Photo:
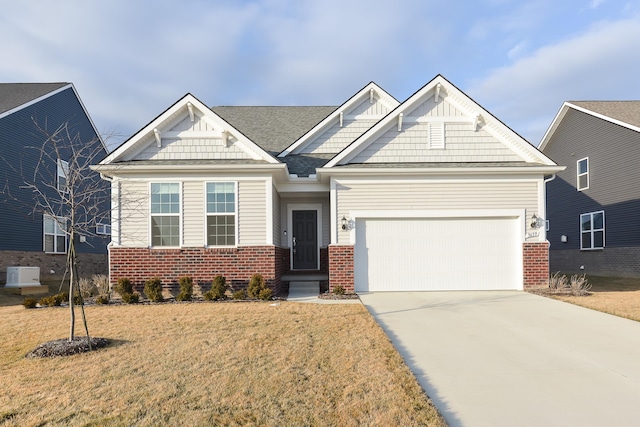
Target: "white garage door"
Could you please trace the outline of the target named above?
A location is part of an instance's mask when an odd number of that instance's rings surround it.
[[[514,218],[453,218],[401,219],[392,218],[388,219],[357,219],[356,224],[355,269],[355,291],[477,290],[493,290],[522,289],[522,244],[518,239],[518,221]]]

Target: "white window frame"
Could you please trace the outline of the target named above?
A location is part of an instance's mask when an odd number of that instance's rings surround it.
[[[208,181],[204,183],[204,243],[206,247],[213,247],[217,248],[222,247],[238,247],[239,228],[238,203],[239,199],[238,190],[238,182],[229,180],[221,180],[219,181]],[[208,218],[215,216],[234,216],[234,245],[221,245],[209,244],[208,233]],[[208,188],[209,184],[222,184],[220,183],[229,184],[233,184],[234,198],[234,213],[226,212],[209,212],[208,209],[208,200],[207,202]]]
[[[183,205],[182,207],[183,200],[182,183],[177,181],[163,181],[159,182],[149,182],[149,223],[148,227],[149,237],[149,247],[154,248],[173,248],[180,247],[182,240],[182,217]],[[162,184],[178,185],[178,213],[153,213],[152,204],[153,186],[156,185],[164,185]],[[178,245],[153,245],[153,217],[178,217]]]
[[[66,217],[54,216],[45,214],[43,217],[43,250],[45,253],[58,254],[63,254],[67,252],[68,242],[68,235],[66,231],[66,227],[68,220]],[[53,251],[47,250],[46,236],[53,236]],[[58,237],[64,237],[64,248],[58,248]],[[53,223],[53,233],[47,231],[47,222],[50,221]],[[64,230],[60,225],[65,224]]]
[[[101,235],[111,235],[111,224],[100,223],[96,223],[96,234]]]
[[[605,233],[606,226],[605,219],[605,214],[604,210],[599,210],[601,211],[597,211],[580,214],[580,250],[598,250],[602,249],[606,246]],[[602,228],[594,229],[594,216],[598,214],[602,214]],[[598,232],[602,232],[602,246],[594,246],[594,234]],[[582,230],[583,218],[583,217],[589,216],[590,226],[589,230]],[[583,240],[582,238],[584,234],[589,234],[591,243],[590,247],[583,247]]]
[[[69,166],[68,162],[60,159],[57,159],[57,170],[56,187],[59,191],[64,192],[68,192],[68,186]]]
[[[589,159],[590,158],[586,157],[576,161],[576,190],[581,191],[588,189],[590,185],[590,168]],[[586,165],[586,172],[580,174],[580,163],[585,161]],[[586,186],[582,187],[580,185],[580,178],[584,176],[586,177]]]

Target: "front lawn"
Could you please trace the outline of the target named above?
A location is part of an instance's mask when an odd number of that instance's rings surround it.
[[[591,295],[585,296],[551,296],[554,298],[567,302],[637,321],[640,321],[640,279],[636,278],[587,276],[588,281],[593,287],[590,289]]]
[[[17,305],[0,307],[0,368],[2,375],[0,401],[0,426],[56,425],[193,425],[307,425],[381,425],[423,425],[442,426],[446,424],[383,332],[362,305],[321,305],[286,302],[274,303],[242,302],[238,303],[175,303],[127,306],[87,306],[86,310],[91,334],[113,340],[111,346],[91,353],[52,359],[28,359],[23,356],[41,342],[65,337],[68,332],[68,308],[25,309]],[[82,333],[81,323],[75,328]]]

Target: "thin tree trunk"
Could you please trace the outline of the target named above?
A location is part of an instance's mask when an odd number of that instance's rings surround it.
[[[75,274],[76,273],[75,268],[76,263],[75,256],[75,252],[74,233],[72,228],[69,238],[70,238],[69,247],[68,258],[67,260],[70,273],[69,296],[70,320],[70,328],[69,341],[74,341],[75,323],[75,318],[74,295],[75,288],[74,284],[76,279]]]

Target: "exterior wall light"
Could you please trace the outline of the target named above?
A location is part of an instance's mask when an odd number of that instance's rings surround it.
[[[532,221],[530,225],[530,226],[532,229],[536,229],[541,228],[544,224],[545,223],[544,219],[539,217],[534,213],[532,217]]]
[[[344,215],[341,220],[341,227],[343,231],[347,231],[348,221]]]

